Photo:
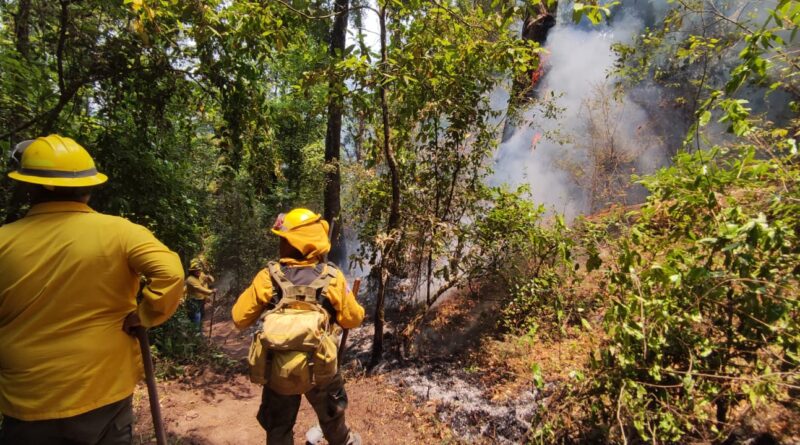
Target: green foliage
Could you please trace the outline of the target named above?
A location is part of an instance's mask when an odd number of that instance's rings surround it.
[[[598,25],[611,15],[611,8],[620,4],[620,1],[610,1],[603,4],[596,4],[600,2],[581,2],[577,1],[573,3],[572,18],[575,23],[580,22],[583,17],[585,17],[594,25]]]
[[[713,114],[737,140],[727,146],[677,155],[673,166],[641,180],[651,193],[647,205],[640,210],[640,219],[617,245],[617,257],[609,272],[611,304],[606,314],[605,327],[609,339],[597,363],[599,395],[595,407],[608,425],[620,424],[617,436],[633,434],[653,443],[683,443],[690,437],[711,440],[725,439],[733,426],[729,421],[733,408],[744,401],[752,406],[783,399],[798,384],[800,332],[798,325],[798,266],[800,262],[798,164],[795,138],[799,123],[796,118],[785,119],[779,126],[753,115],[748,100],[740,96],[746,85],[772,84],[768,91],[781,87],[796,97],[796,74],[783,68],[783,64],[795,65],[798,57],[783,50],[785,31],[798,29],[796,2],[784,2],[771,14],[777,27],[750,31],[744,24],[726,39],[728,48],[736,44],[736,35],[744,45],[726,82],[703,86],[709,92],[696,113],[696,122],[686,142],[704,142]],[[693,61],[708,57],[707,51],[717,51],[718,39],[701,39],[693,35],[678,56]]]
[[[606,338],[601,349],[592,352],[592,380],[576,387],[565,387],[557,413],[581,412],[584,416],[577,423],[583,437],[610,442],[688,443],[725,441],[736,426],[741,409],[782,402],[789,405],[800,382],[800,337],[798,291],[800,189],[796,138],[800,131],[797,114],[786,113],[770,123],[751,103],[780,90],[783,95],[773,97],[772,106],[792,110],[797,102],[797,53],[789,48],[797,33],[800,5],[792,1],[780,2],[765,23],[753,23],[746,15],[737,23],[702,0],[678,2],[658,29],[648,30],[634,46],[618,47],[620,58],[619,70],[633,85],[648,80],[672,89],[678,106],[692,105],[692,124],[683,150],[673,160],[671,166],[639,181],[651,192],[646,204],[636,211],[619,238],[609,245],[615,258],[600,265],[597,248],[587,250],[593,266],[602,266],[608,282],[598,297],[609,301],[603,326]],[[537,425],[538,440],[549,443],[566,440],[568,423],[554,417]],[[707,21],[698,15],[709,13],[720,21]],[[730,135],[719,137],[720,128]]]
[[[220,351],[204,337],[195,324],[190,321],[188,317],[187,307],[184,301],[179,307],[174,316],[162,325],[151,330],[149,334],[157,375],[163,378],[170,378],[183,375],[187,367],[213,366],[222,371],[236,367],[238,362],[233,360]]]
[[[521,10],[514,2],[495,2],[491,5],[459,2],[448,7],[432,2],[389,2],[387,29],[391,37],[386,65],[369,64],[370,54],[354,53],[339,65],[353,76],[355,86],[348,100],[359,122],[373,131],[362,131],[356,141],[362,166],[367,169],[361,176],[364,180],[356,184],[356,206],[350,217],[358,225],[363,248],[361,257],[376,261],[380,247],[390,235],[395,239],[392,250],[396,274],[413,277],[419,284],[437,278],[444,280],[446,289],[465,279],[464,268],[459,266],[470,244],[470,220],[478,218],[484,210],[482,183],[490,172],[488,161],[496,145],[496,119],[499,114],[489,103],[489,96],[503,81],[503,76],[516,77],[536,65],[538,49],[533,42],[520,40],[512,23]],[[378,82],[387,88],[391,142],[399,170],[401,212],[399,230],[395,234],[385,234],[390,188],[384,166],[381,116],[375,106],[379,102],[375,86]],[[430,305],[436,297],[429,292],[427,300]]]
[[[681,442],[685,436],[716,438],[728,428],[723,424],[728,407],[743,399],[755,404],[777,397],[797,380],[800,333],[796,320],[800,306],[797,299],[797,276],[800,253],[797,235],[800,196],[797,185],[797,155],[761,160],[755,158],[752,146],[734,149],[679,155],[674,166],[642,181],[652,193],[649,203],[641,212],[641,220],[629,230],[629,239],[620,242],[618,256],[610,274],[612,302],[605,319],[610,344],[602,350],[602,388],[623,406],[621,415],[611,406],[608,421],[620,415],[635,428],[640,437],[665,442]]]
[[[516,332],[525,332],[540,326],[547,326],[547,331],[560,332],[568,322],[580,320],[579,313],[583,311],[578,300],[570,297],[566,284],[574,270],[572,252],[574,245],[571,232],[560,217],[548,226],[544,206],[534,204],[529,198],[527,189],[523,187],[513,192],[504,188],[488,189],[486,199],[491,204],[473,224],[468,237],[473,246],[458,265],[472,278],[502,284],[509,292],[511,299],[503,310],[501,321],[504,328]]]
[[[224,8],[201,8],[191,35],[197,43],[196,54],[199,63],[194,69],[203,76],[205,89],[214,93],[208,117],[215,133],[213,141],[219,151],[216,171],[208,187],[211,197],[209,213],[207,246],[214,261],[234,273],[233,289],[241,289],[277,250],[277,242],[267,236],[276,215],[297,205],[320,210],[323,176],[321,172],[323,147],[319,142],[324,135],[325,79],[307,69],[321,69],[326,57],[325,22],[307,20],[278,4],[261,4],[250,2],[235,2]]]

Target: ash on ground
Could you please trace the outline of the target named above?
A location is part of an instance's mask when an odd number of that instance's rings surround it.
[[[493,400],[490,391],[481,380],[481,372],[469,372],[461,361],[462,353],[478,345],[474,340],[478,339],[495,324],[491,315],[498,314],[496,301],[465,298],[469,290],[456,288],[445,293],[426,314],[416,334],[410,354],[400,354],[404,342],[398,330],[414,315],[418,299],[408,290],[410,280],[391,279],[388,287],[386,303],[387,320],[384,333],[384,356],[380,364],[368,372],[383,375],[396,385],[414,395],[421,404],[435,404],[437,417],[466,443],[525,444],[532,420],[539,407],[539,402],[543,397],[535,387],[524,388],[513,397],[502,401]],[[373,316],[376,280],[365,279],[358,299],[367,309],[367,317],[363,325],[350,331],[346,355],[342,358],[344,372],[356,374],[367,372],[366,365],[369,361],[374,331]],[[432,321],[443,316],[449,321],[438,329],[431,328]]]
[[[449,425],[460,437],[471,442],[490,439],[492,443],[501,443],[510,444],[525,443],[532,419],[539,406],[540,392],[534,388],[523,390],[515,398],[500,402],[492,402],[476,375],[460,369],[454,369],[451,364],[430,364],[415,368],[396,369],[389,374],[397,385],[410,391],[421,401],[435,402],[438,418]]]

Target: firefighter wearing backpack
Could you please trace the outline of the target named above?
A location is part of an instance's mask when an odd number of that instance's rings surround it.
[[[51,135],[18,144],[12,154],[21,165],[9,177],[25,184],[31,199],[31,207],[26,216],[0,228],[0,409],[4,417],[0,433],[0,444],[64,445],[69,444],[132,444],[132,394],[142,375],[142,364],[137,339],[127,333],[135,326],[155,326],[167,320],[177,308],[183,289],[183,269],[178,256],[155,238],[146,228],[119,217],[97,213],[87,205],[92,189],[108,179],[98,172],[90,155],[73,139]],[[146,278],[141,301],[137,304],[140,274]]]
[[[263,321],[263,329],[255,335],[249,357],[251,381],[264,385],[257,419],[267,433],[267,445],[293,444],[293,430],[301,400],[301,393],[305,395],[318,417],[324,435],[330,445],[360,445],[360,436],[348,428],[345,422],[347,399],[343,380],[337,368],[337,337],[342,328],[348,329],[357,327],[363,321],[364,311],[348,288],[343,273],[332,264],[321,261],[330,249],[327,222],[310,210],[299,208],[278,217],[272,230],[280,239],[280,261],[271,263],[257,274],[252,283],[239,297],[232,310],[233,321],[240,330],[252,325],[261,317]]]

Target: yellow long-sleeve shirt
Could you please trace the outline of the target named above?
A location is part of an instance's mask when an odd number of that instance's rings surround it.
[[[269,304],[272,297],[273,289],[269,271],[265,268],[258,273],[251,284],[238,298],[232,309],[232,318],[237,328],[243,329],[254,324]],[[344,276],[341,271],[337,271],[337,277],[331,280],[328,290],[328,298],[336,311],[338,325],[346,329],[350,329],[359,326],[363,320],[365,311],[363,307],[357,302],[353,293],[349,290]],[[317,262],[291,262],[290,267],[302,267],[315,266]]]
[[[34,206],[24,218],[0,228],[0,413],[24,420],[35,420],[71,417],[120,400],[130,395],[142,375],[141,357],[136,339],[123,332],[122,325],[127,314],[137,310],[143,325],[152,326],[162,323],[174,313],[183,291],[183,270],[178,256],[162,244],[145,228],[121,218],[97,213],[84,204],[73,202],[50,202]],[[137,309],[136,297],[140,273],[150,282],[143,290],[143,298]]]
[[[186,280],[187,293],[189,297],[194,299],[201,300],[205,300],[207,296],[211,295],[214,291],[207,287],[207,283],[208,279],[202,275],[199,278],[191,274]]]

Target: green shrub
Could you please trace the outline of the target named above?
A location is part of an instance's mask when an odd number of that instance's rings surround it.
[[[228,357],[206,338],[189,319],[186,305],[184,301],[179,307],[175,314],[165,323],[151,330],[149,334],[157,374],[161,377],[168,378],[175,377],[183,374],[189,364],[195,367],[210,366],[223,369],[235,367],[237,362]]]
[[[678,155],[673,166],[641,181],[652,193],[639,221],[618,245],[618,258],[609,271],[611,303],[606,315],[605,326],[609,339],[596,365],[599,377],[597,402],[608,425],[618,424],[644,440],[662,443],[683,443],[690,437],[711,440],[723,439],[732,427],[729,415],[733,406],[744,400],[753,405],[782,399],[788,389],[798,387],[800,331],[797,321],[800,305],[797,299],[800,252],[797,229],[800,222],[800,202],[798,158],[796,151],[767,159],[756,159],[753,147],[745,146],[728,151],[722,149]]]
[[[571,231],[560,216],[549,218],[544,206],[535,204],[529,198],[526,186],[513,191],[503,188],[488,189],[488,195],[491,206],[473,225],[469,235],[475,246],[465,260],[471,267],[473,277],[479,277],[500,283],[506,288],[511,298],[503,311],[501,323],[504,328],[514,332],[526,332],[541,324],[563,325],[577,309],[569,295],[564,293],[564,285],[572,276],[574,269],[572,255],[574,244]]]

